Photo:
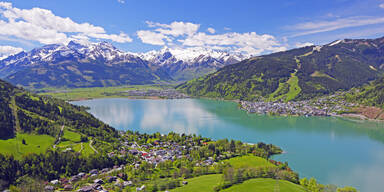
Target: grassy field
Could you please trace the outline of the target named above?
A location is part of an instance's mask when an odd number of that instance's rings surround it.
[[[292,73],[290,78],[286,81],[288,82],[280,83],[279,82],[279,87],[272,93],[269,96],[269,100],[271,101],[275,101],[281,99],[282,99],[286,102],[292,100],[298,96],[301,91],[301,89],[299,85],[298,84],[299,80],[297,76],[295,71],[294,73]]]
[[[221,181],[222,181],[222,175],[220,174],[216,174],[212,175],[207,175],[189,179],[187,179],[188,183],[187,185],[177,188],[170,191],[177,192],[187,192],[191,191],[192,192],[196,191],[207,192],[212,192],[214,187]],[[266,166],[276,166],[271,163],[265,159],[260,157],[248,155],[248,156],[235,157],[225,161],[229,163],[235,168],[255,167]],[[270,185],[266,186],[270,189],[274,189],[269,186]],[[243,184],[238,184],[241,185]]]
[[[81,140],[81,135],[75,132],[74,132],[64,129],[64,133],[62,137],[62,141],[59,143],[58,147],[62,147],[75,143],[79,143]]]
[[[267,192],[272,192],[276,191],[283,192],[306,192],[307,190],[301,186],[284,180],[278,180],[278,183],[276,180],[268,178],[256,178],[258,179],[254,179],[248,180],[240,184],[235,185],[224,190],[221,191],[226,192],[241,192],[248,191]]]
[[[298,96],[301,91],[301,89],[299,85],[298,84],[299,80],[297,76],[296,77],[296,72],[291,74],[291,78],[286,82],[289,84],[289,90],[287,94],[286,93],[286,98],[285,100],[286,102],[292,100]]]
[[[251,167],[270,166],[274,167],[275,165],[271,163],[267,160],[263,158],[255,156],[247,155],[248,156],[244,156],[232,158],[228,160],[225,160],[225,161],[230,163],[234,168],[244,168]]]
[[[171,190],[173,192],[213,192],[213,187],[218,184],[221,180],[222,179],[222,175],[220,174],[214,174],[212,175],[206,175],[189,179],[187,179],[188,183],[187,185]]]
[[[41,135],[21,134],[17,134],[15,138],[4,140],[0,140],[0,153],[13,155],[17,159],[21,158],[23,154],[32,153],[42,153],[44,152],[50,147],[54,144],[55,138],[51,136],[47,135]],[[23,138],[26,142],[26,145],[22,144],[22,143]]]
[[[301,186],[284,180],[279,180],[277,183],[275,179],[265,178],[258,178],[256,179],[251,179],[244,182],[240,184],[235,185],[221,191],[226,192],[242,192],[246,191],[269,192],[273,192],[277,188],[279,192],[304,192],[307,190]],[[187,179],[188,183],[187,185],[171,190],[171,192],[197,192],[195,191],[204,192],[214,192],[213,188],[220,182],[222,178],[222,174],[214,174],[212,175],[208,175]]]
[[[80,152],[84,155],[87,156],[94,153],[94,152],[89,145],[89,141],[87,142],[81,142],[81,135],[78,133],[70,131],[65,129],[62,137],[62,141],[56,146],[63,149],[68,148],[72,148],[73,151]]]
[[[95,153],[91,147],[90,148],[89,142],[85,142],[87,143],[83,143],[83,150],[81,152],[83,155],[88,156]]]
[[[123,93],[128,90],[143,89],[157,89],[173,87],[170,85],[131,85],[133,86],[115,87],[103,87],[85,88],[63,89],[50,89],[36,90],[39,91],[45,91],[41,93],[38,94],[41,95],[47,95],[55,97],[60,99],[67,100],[77,100],[97,98],[120,97],[125,97]]]

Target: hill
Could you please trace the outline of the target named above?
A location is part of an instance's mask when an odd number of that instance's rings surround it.
[[[216,72],[203,77],[186,82],[177,86],[178,89],[195,96],[219,97],[229,99],[233,99],[254,100],[262,98],[265,100],[273,101],[280,100],[285,101],[306,99],[335,92],[337,90],[347,90],[353,87],[360,86],[370,81],[378,78],[384,71],[384,38],[376,39],[351,39],[339,40],[323,46],[310,46],[248,59],[236,64],[226,66],[220,69]]]
[[[93,137],[103,141],[113,141],[118,135],[115,129],[105,124],[88,113],[84,107],[75,106],[64,101],[48,97],[39,96],[16,87],[4,81],[0,80],[0,139],[7,139],[12,138],[19,134],[48,135],[56,139],[63,127],[67,127],[74,131],[86,136]]]

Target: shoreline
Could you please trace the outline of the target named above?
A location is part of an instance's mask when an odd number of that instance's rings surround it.
[[[306,116],[308,115],[288,114],[276,114],[260,113],[250,112],[240,106],[239,105],[239,109],[245,111],[250,114],[257,114],[261,115],[263,114],[272,116],[291,117],[336,117],[351,120],[359,120],[375,122],[384,122],[384,119],[375,119],[369,118],[366,116],[360,113],[355,113],[333,114],[331,113],[327,115],[312,115]],[[196,97],[174,98],[166,98],[158,96],[145,96],[141,97],[133,96],[108,96],[104,97],[100,97],[82,98],[70,100],[65,101],[72,102],[90,100],[96,99],[113,98],[122,98],[136,100],[140,99],[149,100],[163,100],[184,99],[205,99],[219,101],[225,101],[232,102],[238,104],[239,104],[240,100],[236,99],[235,100],[231,100],[220,98],[200,97]]]

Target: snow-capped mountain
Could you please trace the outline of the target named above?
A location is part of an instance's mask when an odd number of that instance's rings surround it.
[[[13,83],[29,87],[64,86],[76,87],[87,86],[106,86],[126,84],[135,84],[154,83],[158,81],[183,80],[187,80],[207,74],[216,70],[226,65],[236,63],[246,58],[242,55],[235,55],[222,51],[218,51],[202,49],[174,49],[164,48],[158,51],[152,51],[145,53],[133,53],[121,51],[108,42],[92,43],[81,43],[72,41],[67,44],[53,44],[34,49],[28,52],[22,52],[8,57],[0,61],[0,78],[4,78]]]
[[[159,66],[169,73],[174,79],[179,80],[187,80],[207,74],[227,65],[236,63],[242,60],[246,59],[246,56],[239,54],[231,54],[227,52],[200,48],[174,49],[165,47],[158,51],[151,51],[146,53],[138,54],[142,59]]]
[[[111,44],[107,42],[93,43],[86,45],[74,41],[70,41],[67,45],[61,44],[54,44],[48,45],[38,48],[36,48],[29,52],[21,52],[15,55],[12,55],[0,61],[0,70],[6,66],[18,66],[23,65],[27,66],[36,65],[40,65],[43,63],[53,63],[68,59],[81,60],[86,60],[103,61],[107,63],[122,62],[133,62],[141,59],[140,58],[132,54],[120,51]]]
[[[138,84],[155,83],[159,81],[169,81],[173,79],[164,71],[158,67],[153,67],[148,62],[143,60],[135,54],[121,51],[116,48],[111,44],[106,42],[85,44],[72,41],[67,44],[53,44],[34,49],[29,52],[21,52],[15,55],[10,56],[0,61],[0,77],[5,79],[15,84],[33,88],[50,87],[78,87],[101,86],[112,86],[128,84]]]

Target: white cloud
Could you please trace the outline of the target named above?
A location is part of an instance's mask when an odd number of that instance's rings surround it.
[[[183,35],[192,35],[195,33],[196,33],[200,26],[199,24],[195,24],[188,22],[173,22],[170,24],[162,24],[148,21],[145,23],[147,23],[149,27],[156,28],[155,31],[156,31],[164,35],[170,35],[176,37]]]
[[[314,44],[309,42],[301,43],[302,42],[298,42],[294,45],[298,48],[304,47],[309,46],[315,45]]]
[[[199,33],[184,40],[180,40],[184,46],[196,46],[207,47],[220,46],[224,47],[229,46],[233,51],[251,55],[257,55],[263,52],[272,52],[285,50],[285,48],[280,46],[279,42],[272,36],[267,34],[259,35],[254,32],[248,33],[227,33],[214,35],[210,35],[205,33]]]
[[[97,33],[91,33],[87,35],[90,37],[91,37],[99,39],[107,39],[111,40],[115,42],[122,43],[131,42],[132,40],[128,35],[122,32],[121,33],[117,35],[118,34],[113,34]]]
[[[298,31],[297,33],[291,36],[292,37],[302,36],[312,34],[324,32],[333,31],[339,29],[369,25],[375,24],[384,23],[384,17],[359,16],[358,17],[338,18],[340,19],[333,20],[329,20],[310,22],[301,23],[293,26],[294,27],[289,27],[292,29]]]
[[[11,9],[12,7],[12,3],[6,2],[0,2],[0,7],[7,9]]]
[[[124,33],[116,34],[107,34],[104,28],[87,23],[77,23],[67,17],[65,18],[54,15],[50,10],[38,8],[26,9],[21,9],[13,7],[11,3],[0,2],[0,15],[5,19],[0,21],[0,35],[5,35],[27,40],[33,40],[44,44],[57,43],[63,43],[76,38],[79,34],[90,37],[95,38],[111,40],[117,42],[131,42],[132,40],[129,36]]]
[[[24,49],[18,47],[8,46],[1,46],[0,44],[0,59],[3,59],[10,55],[13,55],[22,51],[24,51]]]
[[[168,37],[160,33],[158,33],[150,31],[144,30],[140,30],[142,31],[137,31],[137,34],[139,38],[140,38],[143,43],[155,45],[165,45],[164,39],[169,39]]]
[[[207,31],[212,34],[216,33],[215,32],[215,29],[213,28],[208,28]]]
[[[137,31],[137,34],[143,43],[155,45],[161,45],[174,46],[186,48],[200,47],[206,49],[226,50],[227,51],[241,53],[248,55],[258,55],[265,52],[273,52],[286,50],[273,36],[265,34],[263,35],[259,35],[254,32],[244,33],[238,33],[230,32],[222,34],[213,34],[216,32],[213,28],[209,28],[206,30],[210,33],[198,32],[200,26],[201,25],[187,22],[173,22],[170,24],[164,24],[147,21],[147,26],[154,29],[150,30],[143,30]]]
[[[170,24],[165,24],[157,23],[149,21],[145,21],[149,28],[154,28],[154,30],[141,30],[136,32],[138,36],[144,44],[145,43],[155,45],[164,45],[167,43],[163,40],[166,40],[168,44],[172,44],[173,39],[180,36],[185,36],[185,35],[189,36],[195,34],[199,28],[200,24],[195,24],[188,22],[173,22]]]
[[[118,3],[120,3],[124,4],[125,2],[125,0],[117,0]]]
[[[384,9],[384,3],[383,3],[379,5],[379,7]]]

